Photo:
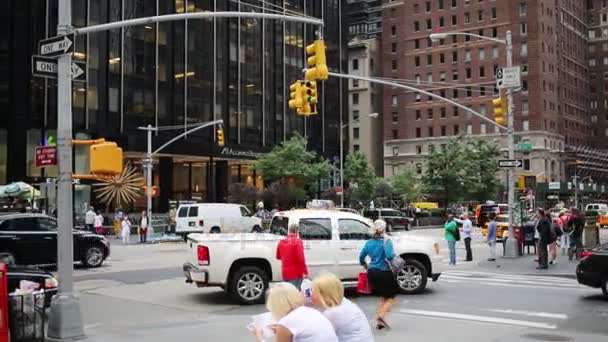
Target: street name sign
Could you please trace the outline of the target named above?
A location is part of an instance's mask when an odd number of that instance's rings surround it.
[[[54,58],[40,56],[34,55],[36,56],[32,56],[32,74],[35,76],[50,78],[57,78],[58,72],[57,64],[57,60]],[[82,62],[72,62],[71,66],[71,70],[72,80],[75,81],[82,82],[86,81],[86,63]]]
[[[531,143],[521,143],[517,145],[516,149],[519,151],[528,151],[532,150],[533,147]]]
[[[35,164],[37,168],[57,165],[57,146],[37,146],[35,153],[36,158],[35,159]]]
[[[62,55],[72,53],[74,48],[74,34],[69,34],[50,38],[39,41],[39,52],[42,56],[53,57]]]
[[[501,168],[519,168],[523,166],[523,160],[517,160],[501,159],[503,160],[498,160],[498,166]]]
[[[496,72],[496,82],[497,88],[501,89],[512,88],[516,88],[521,87],[521,70],[519,66],[514,66],[516,67],[498,68]]]

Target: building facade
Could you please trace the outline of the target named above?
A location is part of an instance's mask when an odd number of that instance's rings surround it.
[[[74,137],[78,139],[103,137],[116,142],[123,148],[127,161],[139,166],[146,147],[146,134],[136,128],[147,125],[158,126],[183,125],[219,119],[224,119],[226,145],[220,149],[214,144],[214,129],[197,131],[162,151],[154,166],[154,184],[159,187],[159,195],[154,204],[156,210],[165,211],[173,200],[225,201],[230,183],[247,183],[263,188],[263,179],[253,168],[253,160],[297,132],[308,137],[308,147],[329,158],[338,157],[340,112],[344,110],[341,81],[333,79],[323,82],[319,90],[319,114],[309,118],[298,117],[287,106],[288,86],[301,76],[306,61],[305,46],[314,40],[316,29],[309,25],[263,19],[233,19],[176,21],[124,28],[76,37],[74,59],[87,63],[86,82],[73,84],[73,115]],[[56,167],[41,169],[34,167],[34,148],[55,135],[57,123],[55,80],[31,77],[31,58],[40,39],[56,35],[57,0],[28,0],[24,1],[3,1],[0,5],[0,63],[3,72],[0,78],[0,176],[0,184],[17,180],[38,183],[57,176]],[[124,0],[73,1],[73,26],[81,27],[147,16],[206,11],[238,11],[274,13],[294,12],[325,19],[324,35],[327,45],[327,59],[330,71],[340,70],[346,46],[342,27],[341,2],[337,0],[263,1],[175,0],[136,1]],[[75,155],[75,173],[88,172],[86,151],[77,147]],[[89,185],[83,184],[76,188],[76,201],[96,201]],[[183,130],[162,132],[152,138],[154,147],[159,147]]]
[[[590,88],[590,102],[593,145],[604,149],[608,149],[608,43],[608,5],[606,1],[596,0],[589,0],[587,4],[589,13],[588,24],[589,45],[588,49],[589,57],[588,64],[589,68]]]
[[[503,44],[461,35],[452,35],[438,42],[431,41],[429,37],[433,32],[460,32],[504,39],[508,30],[513,34],[513,65],[521,67],[522,87],[514,91],[516,147],[516,158],[524,161],[523,168],[516,171],[516,176],[534,176],[538,183],[565,180],[568,160],[564,157],[566,145],[583,145],[589,143],[589,111],[586,30],[587,5],[580,1],[500,0],[424,0],[402,1],[395,0],[386,2],[383,10],[383,77],[398,79],[457,102],[493,120],[492,100],[501,95],[495,84],[495,69],[506,66],[506,50]],[[432,148],[440,148],[455,138],[468,137],[494,140],[506,153],[506,135],[495,126],[452,105],[426,96],[393,88],[384,90],[385,175],[389,176],[405,167],[415,168],[421,175],[424,171],[424,157]]]

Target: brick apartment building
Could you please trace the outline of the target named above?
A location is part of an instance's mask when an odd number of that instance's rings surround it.
[[[590,105],[591,115],[590,119],[592,126],[591,138],[594,145],[603,148],[608,148],[608,1],[604,0],[590,0],[588,3],[589,15],[588,21],[589,41],[589,58],[588,63],[590,72],[589,76],[591,84],[590,89]]]
[[[564,156],[567,145],[587,145],[590,141],[588,56],[587,37],[587,2],[578,0],[415,0],[408,1],[390,0],[385,3],[383,11],[383,77],[399,79],[465,105],[489,118],[493,117],[492,99],[500,95],[495,86],[495,69],[506,66],[506,50],[504,45],[485,40],[462,36],[449,36],[441,42],[431,42],[429,35],[438,28],[442,32],[464,32],[503,39],[508,29],[513,33],[513,64],[521,66],[523,87],[514,93],[516,142],[521,146],[515,157],[524,160],[524,168],[516,170],[517,175],[535,176],[538,182],[566,180],[567,160]],[[404,90],[384,88],[384,137],[385,176],[390,176],[403,167],[416,168],[420,174],[424,169],[424,155],[434,148],[438,148],[461,135],[472,135],[496,141],[506,152],[507,141],[505,135],[492,125],[447,103]]]

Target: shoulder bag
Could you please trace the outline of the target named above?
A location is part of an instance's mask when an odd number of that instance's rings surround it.
[[[404,259],[398,255],[396,253],[395,256],[392,260],[385,258],[385,260],[392,272],[395,276],[403,269],[406,263]],[[387,242],[390,240],[386,239],[384,241],[384,247],[385,257],[386,255],[386,250]]]

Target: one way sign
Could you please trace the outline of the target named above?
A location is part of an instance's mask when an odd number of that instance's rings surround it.
[[[501,168],[521,168],[523,165],[523,160],[517,160],[501,159],[503,160],[498,160],[498,166]]]
[[[57,78],[58,72],[57,65],[57,61],[55,58],[51,58],[40,56],[32,56],[32,74],[35,76],[50,78]],[[80,62],[72,62],[71,69],[71,75],[73,81],[78,81],[82,82],[86,81],[86,63]]]
[[[44,56],[49,57],[59,56],[65,54],[72,53],[74,48],[74,34],[70,34],[68,35],[58,36],[42,40],[39,43],[39,51],[40,55]]]

